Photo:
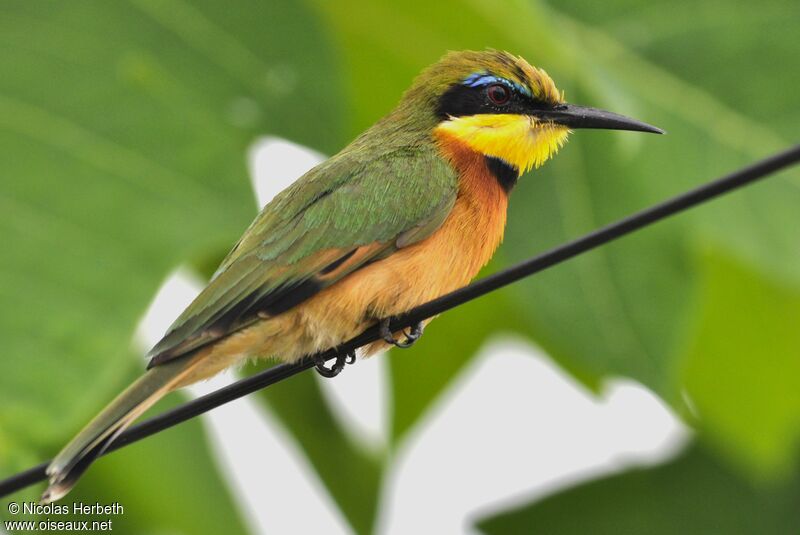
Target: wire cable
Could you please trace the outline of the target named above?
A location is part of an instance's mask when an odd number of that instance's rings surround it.
[[[659,221],[756,181],[800,162],[800,144],[789,149],[610,224],[574,240],[558,246],[532,258],[417,307],[402,315],[391,319],[389,329],[393,332],[403,329],[553,266]],[[381,338],[377,324],[340,346],[291,364],[281,364],[236,382],[137,424],[122,434],[107,448],[105,454],[147,437],[211,410],[224,404],[274,384],[315,366],[318,359],[329,360],[348,353]],[[45,471],[48,461],[0,481],[0,497],[4,497],[23,488],[45,479]]]

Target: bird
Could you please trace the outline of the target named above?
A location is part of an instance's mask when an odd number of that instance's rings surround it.
[[[212,376],[225,369],[251,359],[274,358],[288,363],[336,347],[377,323],[382,337],[362,350],[365,357],[392,346],[409,347],[420,337],[427,322],[417,324],[408,332],[389,332],[389,319],[467,284],[491,258],[503,239],[509,196],[520,177],[556,155],[574,129],[610,129],[663,134],[657,127],[612,112],[567,103],[548,73],[503,50],[450,51],[416,77],[395,108],[333,156],[306,173],[262,208],[203,289],[148,354],[147,370],[81,430],[55,457],[46,470],[50,482],[40,501],[46,504],[66,496],[87,468],[130,424],[167,393]],[[340,359],[332,370],[316,364],[321,373],[334,376],[344,365]]]

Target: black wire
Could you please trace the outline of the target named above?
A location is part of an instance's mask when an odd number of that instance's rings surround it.
[[[800,161],[800,144],[792,148],[661,203],[596,230],[575,240],[563,244],[537,256],[417,307],[390,322],[390,331],[410,327],[419,322],[543,270],[663,219],[755,181]],[[281,364],[186,403],[134,426],[119,436],[107,449],[107,453],[147,437],[234,400],[276,383],[315,366],[314,356],[293,364]],[[0,481],[0,498],[19,490],[46,478],[45,471],[49,461]],[[327,361],[340,354],[351,352],[380,338],[377,324],[335,349],[329,349],[318,356]]]

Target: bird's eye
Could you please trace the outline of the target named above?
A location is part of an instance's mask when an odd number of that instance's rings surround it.
[[[492,84],[487,87],[487,95],[489,99],[493,104],[498,105],[504,105],[509,101],[511,97],[511,93],[508,87],[502,84]]]

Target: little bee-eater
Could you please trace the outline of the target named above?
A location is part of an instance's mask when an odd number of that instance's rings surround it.
[[[613,113],[566,103],[550,77],[543,71],[504,51],[451,52],[419,75],[396,108],[333,157],[311,170],[266,205],[230,252],[209,283],[150,352],[148,371],[118,396],[57,455],[47,469],[50,485],[41,498],[45,503],[64,497],[91,462],[132,422],[168,392],[212,376],[230,366],[254,357],[274,357],[290,362],[340,344],[377,323],[467,284],[488,261],[502,240],[509,194],[521,174],[541,165],[563,145],[572,129],[597,128],[663,133],[656,127]],[[400,342],[384,320],[381,331],[384,340],[364,348],[368,355],[391,344],[407,346],[422,333],[419,324]]]

